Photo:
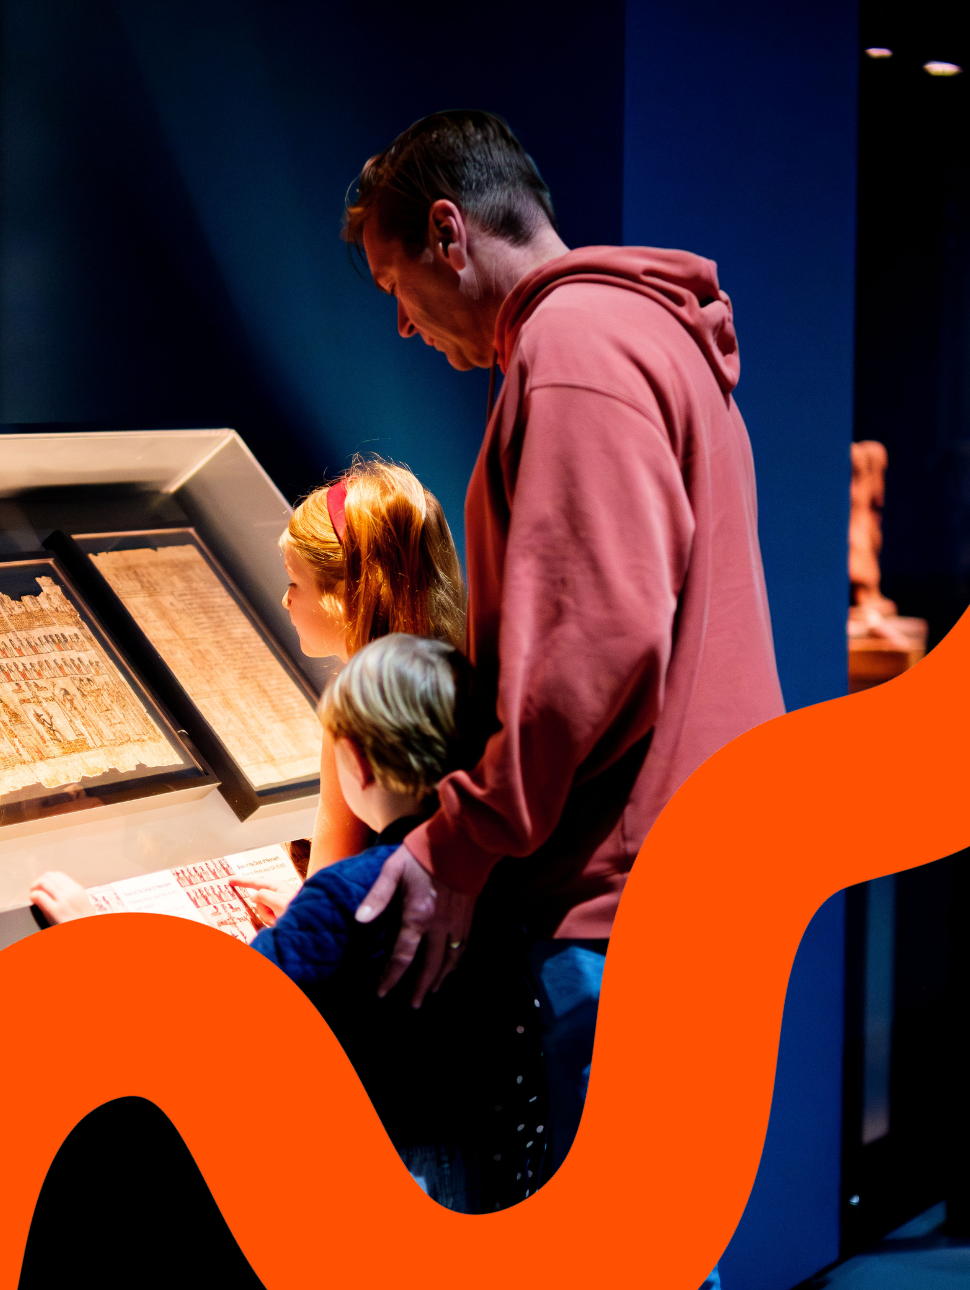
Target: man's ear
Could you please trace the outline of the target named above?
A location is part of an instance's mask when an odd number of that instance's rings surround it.
[[[337,742],[335,749],[335,754],[341,756],[346,769],[353,777],[362,791],[367,789],[375,780],[373,769],[364,752],[356,740],[351,737],[342,737]]]
[[[461,211],[454,203],[445,199],[439,199],[431,205],[429,212],[429,245],[437,261],[446,265],[457,273],[461,272],[468,264],[468,229]]]

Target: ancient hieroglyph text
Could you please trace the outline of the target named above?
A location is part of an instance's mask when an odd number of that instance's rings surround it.
[[[98,913],[127,912],[147,912],[179,916],[214,927],[246,942],[251,941],[262,925],[255,908],[255,898],[251,889],[233,887],[231,879],[238,877],[253,879],[272,887],[289,887],[294,894],[301,885],[300,878],[284,848],[278,844],[254,850],[89,888],[88,894]]]
[[[319,771],[322,730],[310,701],[284,668],[197,548],[188,544],[91,554],[94,562],[255,789],[316,777]]]
[[[114,771],[129,772],[139,767],[179,767],[179,757],[63,592],[50,577],[39,576],[39,594],[15,599],[0,593],[0,795],[39,784],[51,790]]]

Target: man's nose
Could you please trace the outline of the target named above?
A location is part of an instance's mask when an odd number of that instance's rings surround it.
[[[410,320],[407,315],[402,302],[398,299],[397,317],[399,334],[403,338],[411,338],[416,332],[416,328]]]

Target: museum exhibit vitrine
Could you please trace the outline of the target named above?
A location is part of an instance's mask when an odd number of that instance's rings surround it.
[[[315,713],[316,694],[291,663],[193,528],[180,527],[139,531],[65,534],[56,530],[44,543],[64,561],[124,648],[128,657],[182,723],[220,778],[220,789],[242,820],[262,806],[317,792],[322,731]]]
[[[237,434],[230,430],[91,431],[38,426],[0,432],[0,565],[12,580],[0,588],[16,618],[16,604],[52,595],[37,583],[13,580],[15,564],[46,561],[42,574],[58,586],[90,637],[72,627],[90,654],[93,640],[114,669],[97,659],[105,677],[121,677],[126,688],[96,699],[75,663],[84,651],[51,648],[11,667],[9,682],[0,671],[0,696],[10,709],[0,788],[33,805],[5,799],[0,805],[21,814],[0,828],[0,946],[38,930],[29,906],[30,883],[46,870],[61,869],[86,887],[124,881],[311,836],[319,797],[316,757],[321,733],[312,708],[334,663],[305,657],[281,602],[287,581],[278,544],[292,509]],[[181,630],[174,635],[188,670],[179,675],[154,646],[154,668],[144,665],[83,586],[43,544],[58,530],[69,535],[110,535],[92,555],[111,557],[100,571],[86,552],[82,559],[110,590],[109,571],[123,594],[133,581],[155,588],[140,560],[166,566],[164,577],[179,584],[174,592],[158,590],[133,607],[154,636],[174,605]],[[226,769],[245,776],[246,808],[212,788],[225,777],[196,742],[192,715],[173,700],[192,689],[199,714],[208,713],[226,743]],[[120,739],[125,719],[132,725],[138,750],[120,766],[90,774],[110,758],[102,749]],[[57,769],[53,785],[34,774],[34,790],[11,773],[26,756]],[[278,720],[275,731],[253,716],[271,702]],[[163,667],[173,677],[173,695],[162,694]],[[60,813],[38,803],[60,795]],[[172,782],[164,792],[149,792],[162,778]],[[133,538],[155,530],[155,544]],[[69,638],[66,622],[55,629]]]
[[[150,912],[185,918],[210,926],[247,943],[251,942],[263,925],[252,890],[235,885],[234,879],[254,879],[272,886],[286,886],[292,893],[299,889],[301,879],[285,847],[277,844],[232,856],[216,857],[208,861],[89,888],[88,895],[98,913],[133,912]]]
[[[98,625],[93,614],[56,560],[48,556],[0,562],[0,829],[106,805],[170,792],[199,797],[216,785],[215,777],[189,750]]]

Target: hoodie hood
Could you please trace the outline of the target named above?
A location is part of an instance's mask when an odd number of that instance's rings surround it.
[[[547,263],[520,280],[503,302],[496,323],[495,346],[502,373],[507,371],[521,326],[548,293],[570,282],[596,282],[636,291],[666,308],[686,328],[706,358],[723,392],[728,395],[738,383],[740,371],[739,354],[730,299],[719,287],[715,262],[687,252],[655,248],[602,246],[576,249]]]

